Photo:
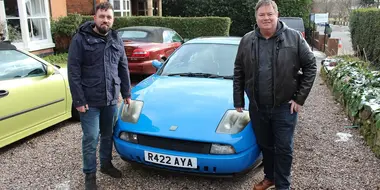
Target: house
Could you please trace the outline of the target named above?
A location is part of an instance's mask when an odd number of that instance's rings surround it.
[[[94,2],[98,3],[101,2],[108,1],[114,6],[115,16],[162,16],[162,0],[62,0],[66,1],[67,9],[67,13],[77,13],[87,15],[94,14]]]
[[[91,15],[94,13],[95,5],[98,3],[108,1],[114,6],[115,16],[162,16],[162,0],[0,0],[0,30],[3,29],[6,39],[10,39],[17,48],[31,52],[40,55],[52,53],[55,46],[53,42],[50,27],[50,18],[55,19],[70,13],[77,13],[87,15]]]

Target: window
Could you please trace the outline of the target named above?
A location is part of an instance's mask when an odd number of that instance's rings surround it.
[[[1,23],[4,25],[5,33],[6,38],[14,42],[22,42],[22,37],[21,28],[20,19],[17,1],[7,0],[4,1],[5,13],[5,23]]]
[[[186,44],[188,45],[183,45],[174,53],[171,56],[166,62],[162,70],[161,71],[161,75],[167,75],[175,73],[185,73],[189,72],[196,73],[200,73],[215,74],[225,76],[233,76],[234,60],[235,62],[236,54],[238,49],[238,45],[214,44]]]
[[[20,49],[28,51],[34,51],[44,49],[53,48],[54,46],[50,31],[50,19],[49,0],[0,0],[0,26],[2,23],[4,30],[4,35],[6,39],[11,41],[13,45]]]
[[[43,64],[35,59],[30,57],[25,54],[15,50],[1,50],[0,53],[0,57],[2,57],[2,61],[0,63],[0,81],[4,80],[8,80],[20,78],[31,77],[42,76],[46,75],[46,70]]]
[[[131,1],[129,0],[110,0],[110,2],[113,6],[114,10],[114,15],[117,16],[131,16]]]
[[[130,30],[132,31],[120,31],[119,33],[121,36],[121,38],[127,38],[125,39],[136,38],[146,38],[148,35],[148,33],[144,31],[136,31]]]
[[[147,1],[145,0],[138,0],[138,6],[137,15],[141,16],[145,16],[148,15],[147,5]]]
[[[166,43],[171,43],[172,41],[172,37],[170,33],[170,31],[165,30],[163,33],[163,42]]]
[[[45,1],[43,0],[25,0],[26,9],[27,13],[28,28],[28,32],[30,41],[42,40],[46,40],[47,38],[47,17],[45,9]]]
[[[181,36],[177,33],[173,31],[173,33],[172,31],[173,35],[172,38],[173,42],[182,42],[183,40]]]
[[[182,39],[176,32],[167,30],[163,32],[163,38],[164,43],[180,42],[182,41]]]

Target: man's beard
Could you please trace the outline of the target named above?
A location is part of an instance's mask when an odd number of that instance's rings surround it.
[[[96,29],[97,27],[98,32],[104,35],[107,34],[110,29],[110,27],[107,27],[107,29],[100,27],[102,26],[95,25]]]

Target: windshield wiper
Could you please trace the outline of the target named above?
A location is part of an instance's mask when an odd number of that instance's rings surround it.
[[[188,72],[186,73],[174,73],[166,75],[168,76],[174,76],[178,75],[181,76],[196,77],[208,77],[213,74],[201,73],[196,73]]]
[[[233,79],[233,76],[224,76],[213,74],[208,77],[209,78],[220,78],[229,79]]]
[[[205,73],[196,73],[188,72],[186,73],[176,73],[168,74],[168,76],[174,76],[178,75],[180,76],[197,77],[214,78],[220,78],[229,79],[233,79],[233,76],[223,76],[215,74]]]

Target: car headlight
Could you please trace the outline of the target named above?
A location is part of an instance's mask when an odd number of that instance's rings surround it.
[[[218,126],[216,131],[217,133],[232,134],[236,134],[242,131],[247,125],[250,121],[249,113],[247,110],[243,110],[243,112],[238,112],[235,110],[228,110],[224,115],[221,121]]]
[[[127,142],[129,142],[137,144],[138,142],[138,135],[133,133],[123,132],[121,132],[119,136],[119,138]]]
[[[121,120],[125,122],[136,123],[138,120],[140,116],[142,110],[143,104],[143,102],[141,101],[135,100],[131,100],[131,101],[130,105],[126,104],[123,105],[123,108],[121,114]]]
[[[210,151],[211,154],[235,154],[236,152],[234,148],[232,146],[228,145],[216,144],[212,144]]]

